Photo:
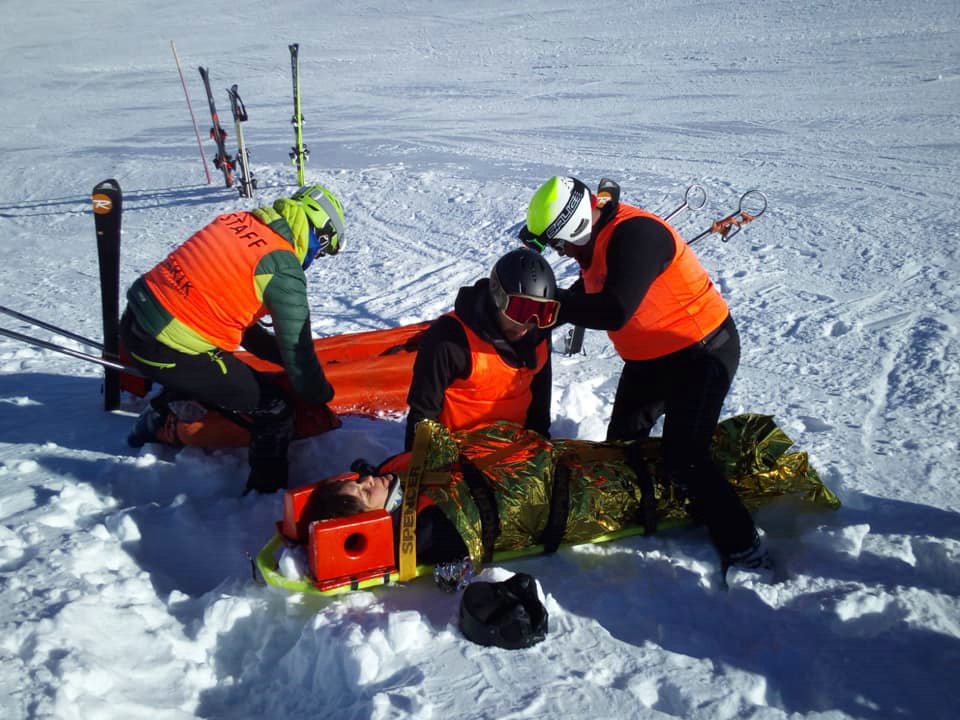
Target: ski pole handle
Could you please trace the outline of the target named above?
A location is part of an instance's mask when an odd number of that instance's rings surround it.
[[[747,208],[744,207],[744,202],[751,198],[750,203],[756,203],[756,210],[749,211],[749,215],[751,219],[756,219],[764,213],[767,207],[768,203],[766,195],[761,191],[757,189],[753,189],[746,192],[741,196],[738,208],[738,212],[745,216],[748,214]]]

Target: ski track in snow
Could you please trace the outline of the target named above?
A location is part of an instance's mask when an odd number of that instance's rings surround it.
[[[960,500],[957,429],[960,370],[957,220],[960,10],[955,2],[643,3],[581,7],[560,2],[459,4],[410,0],[399,5],[291,2],[268,6],[243,0],[198,12],[184,3],[129,3],[98,14],[85,4],[33,4],[7,16],[0,32],[5,110],[0,119],[0,303],[98,339],[98,281],[88,190],[102,178],[118,178],[124,190],[122,287],[218,213],[253,207],[293,189],[288,42],[300,42],[308,178],[336,189],[348,210],[345,251],[317,262],[308,275],[316,336],[394,326],[437,317],[514,242],[506,230],[524,218],[526,198],[553,173],[619,180],[625,199],[664,214],[677,206],[691,181],[708,188],[707,206],[674,219],[683,236],[693,237],[755,187],[769,197],[767,213],[728,243],[706,238],[694,247],[734,309],[744,354],[724,411],[772,413],[845,504],[837,513],[808,515],[772,506],[758,518],[789,577],[774,585],[735,573],[726,592],[719,589],[718,562],[701,529],[571,549],[486,570],[496,580],[520,569],[537,576],[551,617],[547,642],[516,653],[470,645],[456,629],[458,596],[443,595],[428,581],[326,601],[254,586],[247,557],[265,543],[281,510],[278,497],[239,497],[246,471],[245,452],[126,448],[124,438],[144,401],[125,398],[125,415],[100,411],[100,368],[0,337],[0,713],[4,718],[257,717],[320,713],[345,718],[607,717],[953,719],[960,711],[954,676],[960,661]],[[260,187],[256,200],[239,200],[217,171],[206,185],[168,40],[176,41],[203,137],[209,124],[196,65],[209,66],[216,93],[237,81],[251,116],[245,134]],[[603,332],[587,332],[584,356],[554,356],[553,435],[603,439],[621,365]],[[338,472],[356,457],[381,458],[402,449],[403,418],[348,419],[336,432],[293,444],[294,483]],[[52,334],[0,315],[0,326],[58,342]],[[577,276],[571,263],[550,254],[563,285]]]

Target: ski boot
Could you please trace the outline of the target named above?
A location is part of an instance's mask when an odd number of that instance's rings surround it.
[[[148,443],[157,441],[157,433],[164,423],[164,419],[162,414],[151,406],[148,406],[138,417],[133,428],[127,437],[127,443],[130,448],[140,448]]]

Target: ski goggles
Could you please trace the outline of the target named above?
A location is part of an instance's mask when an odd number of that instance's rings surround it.
[[[328,221],[323,228],[318,230],[311,223],[309,226],[308,246],[302,266],[305,271],[313,262],[316,258],[329,254],[335,254],[335,250],[331,252],[331,247],[336,248],[338,236],[333,227],[332,223]]]
[[[508,295],[505,306],[499,309],[510,320],[520,325],[525,325],[534,319],[538,328],[545,329],[552,327],[557,321],[560,307],[559,301],[522,295]]]
[[[520,230],[518,237],[525,246],[530,249],[542,254],[547,247],[551,247],[555,250],[559,250],[563,243],[561,241],[547,237],[546,234],[536,235],[525,225]]]

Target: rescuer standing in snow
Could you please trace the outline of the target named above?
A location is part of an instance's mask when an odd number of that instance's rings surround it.
[[[750,568],[769,567],[770,559],[752,518],[710,457],[710,441],[739,362],[741,341],[728,307],[693,251],[669,224],[650,212],[619,202],[620,188],[614,181],[603,179],[594,195],[580,179],[555,176],[533,194],[520,237],[528,247],[540,250],[550,247],[578,262],[582,275],[571,288],[557,290],[561,305],[559,322],[606,331],[624,363],[608,428],[607,440],[631,440],[648,436],[660,416],[664,416],[662,447],[664,467],[671,483],[690,498],[693,515],[706,525],[726,567],[735,564]]]

